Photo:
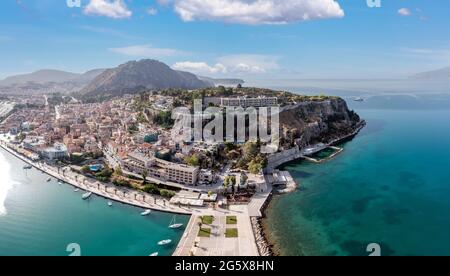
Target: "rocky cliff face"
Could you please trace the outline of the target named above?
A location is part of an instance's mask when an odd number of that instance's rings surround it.
[[[324,100],[303,102],[284,109],[280,115],[280,124],[282,139],[282,145],[286,148],[296,145],[302,147],[322,142],[328,143],[335,139],[338,139],[355,131],[361,122],[360,117],[354,112],[348,109],[346,102],[342,99],[338,98],[328,98]]]

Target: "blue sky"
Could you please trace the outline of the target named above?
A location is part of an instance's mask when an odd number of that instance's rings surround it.
[[[0,5],[0,77],[47,68],[81,72],[95,68],[113,67],[129,60],[148,58],[158,59],[177,69],[191,71],[198,74],[219,77],[242,77],[247,79],[312,78],[392,78],[403,77],[418,72],[450,66],[450,37],[447,32],[450,25],[450,2],[434,0],[381,0],[381,8],[369,8],[365,0],[259,0],[258,4],[251,0],[81,0],[81,7],[68,8],[66,0],[1,0]]]

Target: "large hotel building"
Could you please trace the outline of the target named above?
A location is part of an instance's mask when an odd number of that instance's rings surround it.
[[[278,105],[278,98],[276,97],[263,97],[251,98],[243,97],[239,97],[237,98],[222,98],[220,99],[221,103],[220,102],[221,106],[237,107],[241,107],[245,108],[250,107],[273,107]]]
[[[181,164],[178,164],[170,162],[153,157],[148,157],[140,153],[134,152],[129,154],[128,153],[128,157],[124,162],[124,167],[129,171],[136,173],[141,174],[146,170],[148,176],[160,179],[164,181],[169,181],[185,185],[194,185],[197,183],[200,171],[199,167],[193,167]]]

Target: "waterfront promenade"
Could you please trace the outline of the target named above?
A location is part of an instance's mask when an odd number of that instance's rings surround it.
[[[204,207],[187,207],[171,205],[168,200],[148,194],[124,188],[118,188],[112,185],[101,183],[95,180],[74,172],[68,167],[57,168],[41,162],[36,162],[29,159],[8,147],[6,141],[0,140],[0,147],[21,160],[48,175],[73,186],[81,190],[91,192],[101,197],[125,204],[147,209],[178,214],[191,215],[190,220],[180,241],[173,255],[178,256],[188,256],[192,255],[205,256],[258,256],[259,254],[251,222],[251,217],[258,217],[262,216],[261,211],[272,191],[272,186],[263,186],[248,205],[232,205],[227,209]],[[214,216],[214,221],[211,227],[211,236],[208,238],[199,238],[198,235],[199,230],[198,221],[201,216]],[[238,230],[238,237],[225,237],[227,216],[233,216],[237,218],[237,224],[232,227]]]
[[[2,148],[28,164],[32,165],[35,168],[42,171],[50,176],[69,184],[79,189],[90,192],[99,196],[119,202],[142,208],[165,212],[188,215],[192,214],[193,210],[187,208],[170,205],[168,200],[145,193],[123,188],[118,188],[112,185],[101,183],[71,171],[69,167],[64,167],[59,169],[45,164],[46,163],[35,162],[21,155],[12,149],[8,148],[5,143],[1,140],[0,145]]]

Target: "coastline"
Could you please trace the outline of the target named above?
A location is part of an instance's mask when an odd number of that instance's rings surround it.
[[[257,246],[261,256],[282,256],[282,250],[272,237],[267,224],[268,219],[266,215],[266,211],[270,206],[270,205],[274,196],[281,196],[286,193],[277,193],[272,191],[270,195],[265,202],[261,208],[262,217],[252,217],[251,220],[255,238]],[[333,146],[353,139],[366,125],[366,121],[362,120],[351,133],[345,135],[340,138],[335,139],[328,143],[327,142],[327,147]],[[305,158],[300,157],[284,162],[276,167],[278,168],[284,165],[304,159]],[[327,158],[325,162],[330,160],[333,158]],[[337,155],[336,153],[333,157]]]
[[[34,168],[52,177],[79,189],[83,190],[87,192],[91,192],[95,195],[121,203],[136,207],[169,213],[184,215],[192,215],[192,211],[173,206],[166,206],[166,200],[156,199],[156,204],[145,201],[138,200],[138,195],[142,197],[144,194],[124,188],[119,189],[106,184],[96,184],[104,186],[105,190],[101,190],[101,186],[95,187],[88,184],[84,184],[76,180],[61,174],[56,171],[52,171],[50,167],[35,162],[23,156],[7,146],[1,140],[0,147],[5,151],[26,163],[30,165]],[[118,193],[111,193],[108,188],[122,192],[122,196]],[[130,195],[136,195],[136,198],[129,198]],[[151,198],[151,195],[144,195],[148,198]],[[84,176],[78,175],[82,177]]]

